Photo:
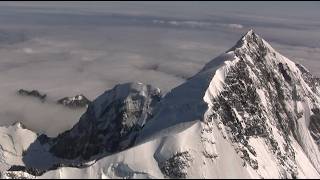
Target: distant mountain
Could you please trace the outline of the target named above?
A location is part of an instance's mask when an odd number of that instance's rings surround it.
[[[73,96],[75,97],[65,97],[60,99],[55,102],[58,104],[59,104],[63,105],[72,109],[81,108],[86,108],[91,102],[90,100],[83,95],[81,94],[77,95]],[[31,91],[23,89],[20,89],[17,91],[18,95],[24,96],[28,96],[38,98],[42,102],[46,102],[47,94],[42,94],[37,90],[31,90]]]
[[[86,107],[91,103],[89,99],[87,99],[84,95],[80,94],[81,95],[77,95],[73,97],[65,97],[61,99],[58,100],[57,103],[72,108],[81,108]]]
[[[206,64],[203,69],[184,83],[162,96],[159,89],[139,83],[130,83],[117,85],[94,100],[74,127],[55,138],[40,136],[28,147],[29,160],[17,163],[8,160],[9,154],[0,156],[5,167],[1,177],[22,177],[31,178],[36,175],[42,178],[320,178],[320,153],[318,144],[320,136],[320,81],[304,67],[291,61],[272,48],[267,42],[254,32],[250,30],[229,50]],[[32,160],[35,150],[48,159],[35,164]],[[10,146],[0,139],[3,149]],[[38,174],[33,172],[39,170],[45,166],[49,166]],[[52,166],[52,162],[60,164]],[[8,134],[4,127],[3,133]],[[23,143],[19,141],[11,143]]]
[[[20,95],[25,96],[29,96],[37,98],[43,102],[45,101],[47,96],[46,94],[42,94],[37,90],[33,90],[29,91],[24,89],[19,89],[17,93]]]

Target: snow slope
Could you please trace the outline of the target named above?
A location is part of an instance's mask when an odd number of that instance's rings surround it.
[[[7,127],[0,127],[0,143],[1,141],[0,148],[0,171],[3,171],[9,168],[11,164],[14,164],[23,165],[22,157],[23,151],[27,150],[30,144],[34,142],[36,140],[37,136],[35,133],[29,130],[23,128],[23,125],[20,123],[15,123],[14,125]]]
[[[99,148],[110,145],[108,141],[94,141],[100,156],[89,156],[89,160],[82,167],[57,167],[41,173],[36,177],[45,178],[196,178],[320,178],[320,153],[316,142],[319,128],[315,127],[318,123],[313,117],[317,115],[320,106],[319,85],[318,80],[314,77],[302,66],[294,63],[276,51],[264,40],[251,30],[244,35],[231,49],[211,61],[198,73],[183,84],[175,88],[155,103],[150,103],[159,90],[140,84],[128,84],[119,91],[115,88],[97,99],[88,111],[96,115],[92,122],[87,118],[80,120],[79,124],[53,141],[55,145],[62,141],[64,146],[68,146],[64,138],[71,136],[74,145],[82,142],[91,143],[91,140],[86,141],[86,135],[77,130],[81,125],[100,123],[105,127],[109,124],[117,124],[119,120],[125,124],[142,125],[133,132],[135,138],[130,138],[131,130],[120,142],[128,139],[131,143],[104,153]],[[106,112],[116,115],[113,110],[134,105],[134,112],[143,112],[124,118],[107,118],[110,116],[100,116]],[[1,177],[35,177],[28,173],[21,171],[4,171]],[[68,153],[72,152],[82,146],[69,146],[70,151],[59,151]],[[114,102],[119,99],[123,102],[128,102],[124,106]],[[148,102],[137,106],[132,100],[139,102]],[[125,108],[125,112],[131,112],[131,108]],[[79,157],[77,153],[68,157]],[[109,133],[118,133],[110,129]]]
[[[243,178],[250,177],[246,169],[242,167],[241,160],[234,151],[233,147],[227,142],[223,138],[220,134],[217,134],[217,140],[215,146],[217,153],[221,153],[221,157],[214,160],[203,157],[202,141],[190,141],[190,139],[201,139],[202,122],[198,121],[183,125],[185,130],[177,134],[162,137],[134,147],[122,152],[104,158],[96,162],[91,166],[87,168],[78,168],[66,167],[56,170],[48,172],[37,178],[141,178],[163,178],[168,176],[163,174],[159,166],[164,161],[175,155],[178,152],[188,152],[190,155],[189,166],[180,166],[175,172],[167,175],[173,177],[177,177],[178,172],[187,171],[187,178],[194,178],[198,177],[205,178],[213,177],[218,178],[234,178],[241,177]],[[181,163],[184,159],[178,159],[175,163]],[[223,169],[227,166],[229,170]],[[7,172],[7,177],[11,175]]]

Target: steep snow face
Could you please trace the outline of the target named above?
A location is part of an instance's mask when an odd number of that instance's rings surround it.
[[[20,123],[15,123],[14,125],[6,127],[0,127],[0,178],[6,178],[4,177],[13,178],[17,178],[21,176],[28,178],[32,178],[34,176],[27,173],[21,172],[20,170],[28,169],[28,172],[44,172],[44,170],[51,168],[53,164],[55,164],[62,161],[50,155],[45,146],[41,145],[40,141],[38,141],[38,134],[37,134],[30,130],[26,129],[24,125]],[[13,172],[4,173],[8,170],[13,170],[18,171],[17,173]]]
[[[15,123],[14,125],[6,127],[0,127],[0,172],[9,169],[12,164],[22,165],[24,164],[22,159],[25,151],[29,148],[30,144],[34,142],[36,140],[37,136],[35,133],[29,130],[24,128],[24,126],[20,123]]]
[[[60,135],[56,138],[49,140],[49,144],[52,144],[50,151],[57,156],[63,158],[72,159],[79,158],[88,159],[92,156],[104,153],[113,153],[124,149],[132,145],[132,143],[140,130],[151,116],[153,109],[161,98],[160,90],[149,85],[145,85],[141,83],[127,83],[115,86],[112,90],[107,91],[90,104],[85,114],[81,117],[79,122],[70,130]]]

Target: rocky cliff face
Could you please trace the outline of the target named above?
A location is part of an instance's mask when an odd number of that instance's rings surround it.
[[[107,91],[90,104],[86,112],[80,119],[80,121],[70,130],[58,136],[57,138],[49,140],[52,145],[50,152],[59,157],[70,159],[79,158],[88,159],[92,156],[102,153],[113,153],[130,147],[134,141],[139,131],[150,118],[152,115],[153,108],[157,105],[161,98],[160,90],[149,85],[145,85],[141,83],[129,83],[117,85],[111,90]]]
[[[319,147],[320,149],[320,109],[317,107],[313,107],[311,110],[310,120],[308,121],[307,122],[310,132],[316,143]],[[319,96],[320,94],[320,78],[313,76],[304,66],[300,64],[296,64],[297,68],[298,67],[302,74],[302,77],[304,80],[309,86],[313,92]]]
[[[206,119],[207,124],[214,123],[220,124],[222,129],[238,151],[241,158],[245,160],[245,164],[250,166],[262,175],[264,171],[262,169],[265,165],[259,152],[262,145],[270,152],[270,156],[274,158],[278,167],[281,177],[286,178],[294,178],[298,175],[297,159],[294,146],[292,141],[297,141],[318,171],[320,171],[320,154],[313,141],[308,130],[307,125],[310,119],[310,115],[314,113],[311,109],[318,109],[320,105],[318,90],[319,86],[318,79],[314,78],[311,74],[299,65],[297,65],[277,52],[266,42],[252,31],[249,31],[228,53],[232,53],[235,59],[226,67],[224,74],[224,82],[223,87],[219,93],[213,93],[209,90],[207,94],[210,102],[210,107],[211,111],[208,119]],[[313,120],[309,127],[315,132],[319,132],[316,128],[316,120]],[[309,148],[315,149],[311,152]]]

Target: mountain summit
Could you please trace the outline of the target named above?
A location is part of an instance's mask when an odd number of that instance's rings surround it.
[[[319,136],[320,83],[319,78],[315,77],[304,67],[291,61],[272,48],[270,44],[263,39],[251,29],[229,50],[206,64],[203,69],[183,84],[173,89],[162,98],[159,90],[148,85],[138,84],[119,85],[96,99],[76,125],[70,130],[52,139],[48,138],[43,142],[53,155],[73,163],[94,161],[85,167],[79,168],[71,167],[67,164],[51,169],[41,175],[42,178],[319,178],[320,166]],[[3,176],[11,177],[21,173],[21,171],[5,171]]]

